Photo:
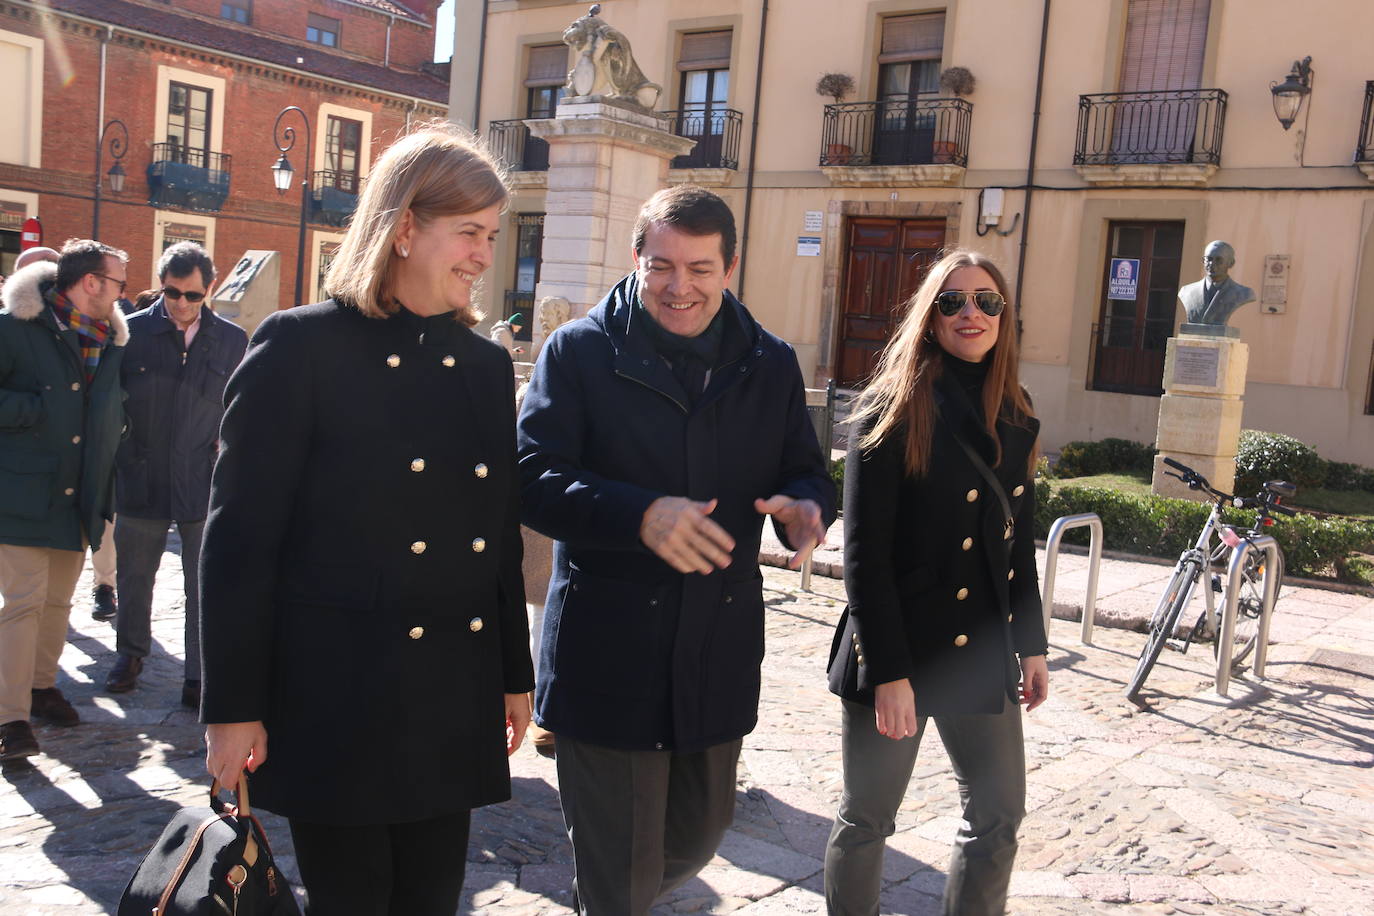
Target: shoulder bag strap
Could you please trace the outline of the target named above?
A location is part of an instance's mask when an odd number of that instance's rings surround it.
[[[1008,551],[1010,551],[1010,542],[1015,529],[1014,519],[1007,494],[999,479],[985,461],[964,437],[951,424],[948,428],[951,435],[965,453],[972,465],[984,479],[999,502],[1004,517],[1004,537]]]

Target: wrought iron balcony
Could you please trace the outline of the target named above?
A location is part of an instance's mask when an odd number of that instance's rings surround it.
[[[1366,84],[1358,145],[1355,158],[1357,163],[1374,163],[1374,80],[1369,80]]]
[[[873,166],[934,164],[967,165],[972,104],[962,99],[921,95],[899,100],[830,104],[825,106],[820,166]]]
[[[313,222],[339,227],[343,227],[356,209],[359,191],[359,179],[356,173],[332,170],[315,171],[312,176],[309,206],[309,218]]]
[[[742,113],[732,109],[714,109],[709,112],[698,108],[662,112],[670,121],[672,133],[680,137],[695,140],[697,144],[689,154],[672,159],[670,167],[675,169],[698,168],[714,168],[737,169],[742,122]]]
[[[1076,166],[1143,164],[1170,164],[1219,165],[1228,94],[1220,88],[1148,92],[1105,93],[1080,96],[1077,135],[1074,162]]]
[[[492,151],[513,171],[548,171],[548,143],[541,138],[531,136],[523,119],[491,121],[489,127],[489,140]]]
[[[222,208],[230,189],[230,156],[188,147],[175,142],[155,143],[152,149],[152,160],[148,167],[149,203],[154,206],[172,206],[201,211],[217,211]]]

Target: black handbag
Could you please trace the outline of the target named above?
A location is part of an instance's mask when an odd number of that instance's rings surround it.
[[[120,899],[116,916],[300,916],[293,892],[275,864],[265,833],[250,808],[246,773],[240,776],[235,806],[221,801],[219,782],[212,782],[209,809],[185,808],[177,813],[139,866]]]

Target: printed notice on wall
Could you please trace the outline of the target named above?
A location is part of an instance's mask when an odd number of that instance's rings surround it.
[[[800,236],[797,240],[797,256],[802,257],[819,257],[821,253],[821,238],[818,236]]]
[[[803,230],[808,233],[819,232],[823,230],[823,211],[809,210],[805,212]]]
[[[1173,384],[1215,387],[1218,379],[1219,349],[1212,347],[1203,347],[1178,344],[1175,349],[1174,362]]]
[[[1281,314],[1285,312],[1291,260],[1290,255],[1269,255],[1264,258],[1264,274],[1261,293],[1261,312],[1267,314]]]
[[[1108,284],[1108,299],[1115,300],[1136,301],[1137,295],[1140,263],[1140,259],[1118,258],[1111,258],[1110,273]]]

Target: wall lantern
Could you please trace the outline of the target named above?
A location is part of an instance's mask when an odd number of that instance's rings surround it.
[[[1271,83],[1274,110],[1277,118],[1285,131],[1289,129],[1297,118],[1304,99],[1311,92],[1311,55],[1300,61],[1294,61],[1291,71],[1282,83]]]

